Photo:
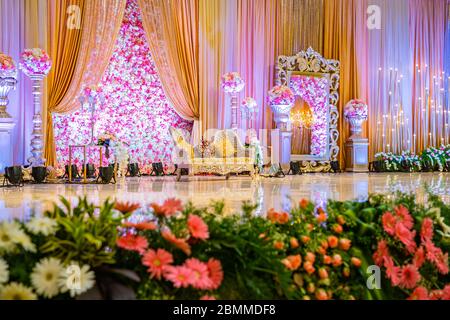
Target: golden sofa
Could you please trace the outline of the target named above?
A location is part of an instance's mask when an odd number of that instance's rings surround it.
[[[249,173],[253,178],[255,174],[255,151],[252,147],[248,148],[244,147],[235,131],[233,130],[221,130],[216,133],[212,142],[207,146],[192,146],[185,138],[181,130],[173,128],[170,131],[175,144],[176,152],[176,158],[174,162],[177,166],[177,181],[181,180],[181,170],[186,167],[189,171],[189,175],[204,174],[215,174],[224,176],[228,179],[232,173],[238,174],[241,173]]]

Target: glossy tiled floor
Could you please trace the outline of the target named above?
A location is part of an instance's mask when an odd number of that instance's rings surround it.
[[[231,212],[238,208],[244,200],[249,200],[259,205],[258,213],[263,213],[270,208],[283,209],[288,210],[292,203],[302,198],[309,198],[316,202],[320,202],[330,198],[338,200],[366,199],[369,193],[380,193],[391,194],[396,191],[415,192],[419,201],[423,201],[425,193],[424,186],[428,185],[433,191],[443,196],[446,202],[450,202],[450,173],[392,174],[356,174],[344,173],[342,174],[309,174],[301,176],[289,176],[283,179],[271,178],[259,178],[253,181],[248,177],[231,177],[229,181],[219,177],[202,177],[184,178],[182,182],[176,182],[174,177],[152,177],[130,178],[115,185],[79,185],[49,184],[37,185],[29,184],[22,188],[0,188],[0,219],[19,218],[25,218],[33,212],[39,213],[49,207],[52,201],[57,201],[60,195],[75,200],[78,196],[87,195],[89,199],[97,203],[104,200],[108,197],[145,204],[154,201],[159,202],[170,197],[174,197],[200,205],[205,205],[214,200],[225,200],[227,212]]]

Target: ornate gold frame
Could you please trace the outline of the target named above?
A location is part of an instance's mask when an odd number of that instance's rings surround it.
[[[338,127],[338,122],[339,114],[337,105],[339,98],[340,66],[340,62],[336,60],[330,60],[324,58],[310,47],[307,51],[302,51],[293,56],[286,56],[282,55],[278,57],[276,67],[276,84],[290,86],[290,75],[293,73],[301,73],[307,75],[318,76],[326,76],[329,80],[329,90],[328,101],[330,107],[328,124],[329,132],[329,160],[325,161],[302,161],[302,172],[327,172],[331,171],[331,161],[337,161],[340,149],[338,145],[339,134]]]

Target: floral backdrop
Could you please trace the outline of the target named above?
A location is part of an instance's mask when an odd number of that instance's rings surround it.
[[[161,161],[170,164],[173,145],[169,132],[169,126],[192,131],[192,123],[181,118],[173,109],[164,92],[146,40],[145,32],[143,28],[140,10],[136,0],[129,0],[118,40],[108,68],[101,81],[105,97],[105,102],[97,107],[94,118],[96,123],[94,133],[95,138],[107,132],[111,133],[126,145],[132,162],[137,162],[142,166],[147,166],[151,163]],[[90,142],[91,129],[91,113],[88,107],[83,107],[71,114],[54,116],[54,124],[56,147],[59,165],[63,165],[68,162],[68,144],[86,144]],[[87,154],[90,162],[98,163],[98,152],[91,151]],[[82,163],[81,149],[74,152],[75,156],[75,163]]]
[[[327,101],[328,97],[328,80],[325,78],[302,76],[293,76],[290,82],[290,86],[295,95],[301,97],[310,107],[314,116],[314,121],[311,127],[311,155],[321,156],[325,155],[327,150],[327,129],[328,109],[328,105]]]

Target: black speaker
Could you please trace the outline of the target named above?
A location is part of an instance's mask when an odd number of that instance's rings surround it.
[[[92,179],[96,177],[95,173],[96,173],[95,167],[94,164],[87,164],[86,167],[86,177]],[[83,164],[82,173],[83,175],[84,173],[84,166]]]
[[[159,176],[163,176],[165,175],[163,166],[162,162],[158,162],[156,163],[152,163],[152,170],[150,174],[151,175]]]
[[[35,166],[37,167],[32,167],[32,171],[31,176],[32,174],[33,180],[37,183],[43,183],[45,180],[47,176],[47,168],[43,166]]]
[[[72,164],[71,167],[72,179],[79,178],[79,174],[77,166],[74,164]],[[69,178],[69,165],[65,165],[65,173],[63,177],[64,178]]]
[[[113,178],[115,183],[114,171],[114,167],[112,166],[108,166],[106,167],[100,167],[99,170],[99,176],[97,179],[97,183],[100,178],[103,184],[109,184]]]
[[[11,185],[14,186],[23,186],[23,176],[22,167],[18,166],[14,166],[12,167],[5,167],[5,178],[3,182],[3,186],[7,185],[7,186]]]
[[[339,161],[331,161],[330,166],[331,164],[331,170],[334,174],[335,173],[341,172],[340,167]]]
[[[301,161],[291,161],[290,164],[290,168],[288,172],[288,176],[289,174],[296,175],[301,175],[303,174],[301,170]]]
[[[128,163],[127,174],[132,177],[140,176],[140,172],[139,165],[138,163],[130,163],[129,165]]]

